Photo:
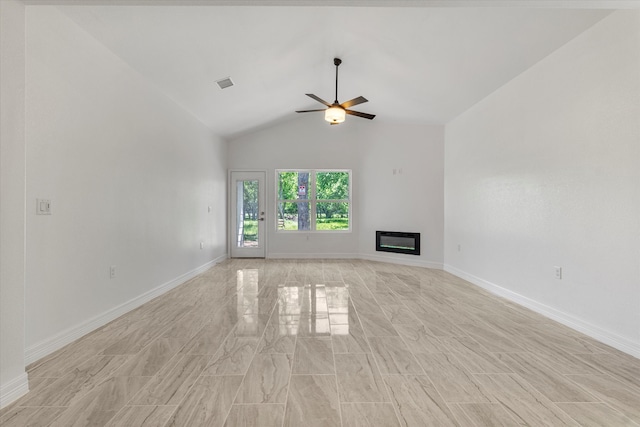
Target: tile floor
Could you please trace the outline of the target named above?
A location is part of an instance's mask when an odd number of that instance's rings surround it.
[[[443,271],[362,261],[330,260],[229,260],[28,367],[31,392],[0,412],[0,426],[13,426],[423,426],[640,426],[640,361],[534,313],[491,295]]]

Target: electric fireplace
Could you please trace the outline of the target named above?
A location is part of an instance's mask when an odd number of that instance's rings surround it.
[[[376,251],[380,251],[398,253],[416,255],[420,255],[420,233],[383,231],[376,231]]]

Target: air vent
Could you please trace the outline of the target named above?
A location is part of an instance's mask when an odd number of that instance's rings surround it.
[[[224,89],[233,86],[234,84],[230,77],[229,77],[216,81],[216,82],[220,88],[220,89]]]

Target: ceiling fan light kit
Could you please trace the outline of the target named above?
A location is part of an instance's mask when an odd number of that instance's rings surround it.
[[[338,58],[334,58],[334,64],[336,67],[336,82],[335,99],[333,104],[330,104],[317,96],[312,94],[305,94],[329,108],[325,109],[305,110],[295,111],[298,113],[325,111],[325,120],[332,125],[336,125],[344,122],[347,114],[372,120],[375,116],[375,115],[347,109],[353,106],[369,101],[367,99],[361,96],[345,102],[341,104],[338,101],[338,68],[342,61]]]
[[[338,124],[344,122],[346,117],[346,113],[344,109],[339,106],[333,106],[325,111],[325,120],[332,124]]]

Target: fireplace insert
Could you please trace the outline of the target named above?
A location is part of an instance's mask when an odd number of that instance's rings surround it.
[[[376,251],[380,251],[416,255],[420,255],[420,233],[383,231],[376,231]]]

